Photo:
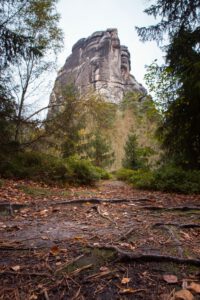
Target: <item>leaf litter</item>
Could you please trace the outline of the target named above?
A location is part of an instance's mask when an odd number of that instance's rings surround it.
[[[198,263],[200,254],[199,249],[200,223],[199,196],[189,196],[156,192],[138,191],[121,182],[113,181],[102,182],[94,187],[54,187],[27,181],[18,181],[6,180],[4,185],[0,189],[1,195],[0,208],[0,249],[1,253],[0,264],[0,299],[124,299],[175,299],[199,299],[200,281],[199,268],[190,262],[194,261]],[[182,259],[178,262],[169,258]],[[124,261],[122,256],[130,259]],[[6,206],[7,213],[3,213]]]

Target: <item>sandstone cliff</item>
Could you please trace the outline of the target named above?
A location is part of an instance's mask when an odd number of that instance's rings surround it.
[[[89,98],[93,102],[89,103],[90,109],[87,108],[87,120],[85,127],[86,134],[94,133],[99,129],[101,133],[110,143],[115,156],[115,160],[110,169],[115,170],[121,167],[122,160],[124,156],[124,146],[130,133],[133,132],[137,135],[139,145],[143,147],[152,147],[156,154],[158,151],[158,146],[154,140],[154,134],[157,124],[157,114],[153,102],[147,95],[145,88],[137,82],[133,75],[131,75],[130,54],[127,47],[121,45],[118,36],[117,29],[108,29],[105,31],[100,31],[93,33],[90,37],[79,40],[72,48],[72,53],[67,59],[64,65],[58,74],[50,99],[50,105],[55,105],[48,113],[49,116],[54,115],[62,106],[63,101],[62,96],[62,89],[73,83],[78,90],[83,100],[87,99],[87,106]],[[109,106],[111,110],[109,115],[109,109],[103,106],[98,107],[94,100],[96,96],[98,104],[101,100]],[[98,129],[96,125],[97,120],[93,120],[93,117],[99,115],[102,125]],[[98,113],[88,112],[95,108]],[[106,127],[104,123],[110,123],[109,128]],[[104,107],[105,111],[105,117],[103,111],[99,111]],[[84,113],[84,109],[80,109],[80,113]],[[98,93],[104,97],[98,97]],[[89,94],[86,98],[87,91]],[[56,143],[60,142],[56,140]]]
[[[143,94],[147,92],[142,85],[137,82],[133,75],[130,74],[131,67],[130,64],[130,54],[127,47],[120,44],[117,29],[108,29],[105,31],[97,31],[87,38],[80,39],[72,48],[72,54],[67,59],[64,65],[58,74],[53,91],[52,92],[50,100],[50,104],[57,103],[59,102],[59,94],[60,87],[72,83],[76,86],[81,94],[90,90],[99,92],[108,101],[116,104],[120,103],[127,91],[135,91]]]

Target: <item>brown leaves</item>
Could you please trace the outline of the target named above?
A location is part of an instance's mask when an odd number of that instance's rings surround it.
[[[198,284],[193,282],[186,288],[196,293],[200,294],[200,284]]]
[[[126,284],[130,282],[131,280],[131,278],[123,277],[125,278],[122,278],[121,282],[122,284]]]
[[[194,297],[191,292],[185,289],[178,291],[174,294],[173,300],[194,300]]]
[[[58,245],[57,247],[56,245],[52,247],[50,251],[50,254],[54,255],[52,256],[57,256],[60,252],[60,248],[59,250]]]
[[[16,266],[12,266],[11,269],[16,272],[20,270],[20,266],[18,265],[14,265]]]
[[[192,293],[192,292],[196,294],[200,294],[200,284],[193,282],[189,283],[191,284],[189,286],[187,280],[183,279],[182,289],[178,291],[175,292],[175,288],[170,294],[171,295],[164,294],[162,295],[162,299],[165,300],[193,300],[195,299],[193,294]],[[171,278],[170,279],[171,281]]]
[[[48,209],[45,209],[41,211],[40,210],[39,215],[42,217],[47,217],[48,215]]]

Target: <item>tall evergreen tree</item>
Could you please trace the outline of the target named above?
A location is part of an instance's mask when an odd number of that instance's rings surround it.
[[[163,48],[166,50],[166,63],[164,67],[165,70],[170,70],[169,75],[176,79],[176,93],[175,99],[171,102],[166,97],[167,108],[164,114],[164,118],[163,123],[159,131],[160,133],[162,142],[168,156],[174,160],[176,164],[191,168],[200,168],[200,80],[199,76],[200,72],[200,0],[159,0],[153,5],[144,11],[149,15],[162,18],[158,24],[148,27],[137,28],[138,33],[143,41],[156,40],[159,44],[163,45],[163,41],[168,37],[169,44]]]

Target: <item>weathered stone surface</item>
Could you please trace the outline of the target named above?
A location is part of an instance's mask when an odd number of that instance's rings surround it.
[[[73,46],[71,55],[67,59],[64,65],[58,74],[52,94],[51,93],[50,104],[57,103],[63,100],[59,98],[59,91],[60,87],[71,83],[74,83],[81,93],[86,92],[91,89],[100,93],[109,101],[118,104],[122,99],[125,93],[129,91],[134,91],[142,93],[146,93],[146,91],[142,85],[137,82],[133,75],[130,74],[131,67],[130,64],[130,54],[127,47],[120,44],[117,29],[108,29],[105,31],[97,31],[87,38],[82,38]]]

